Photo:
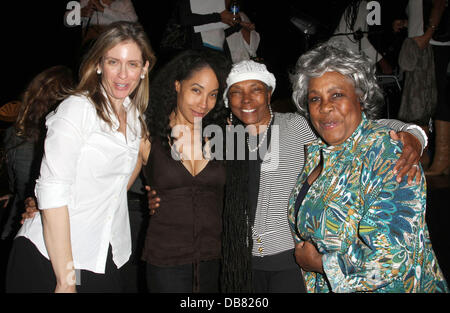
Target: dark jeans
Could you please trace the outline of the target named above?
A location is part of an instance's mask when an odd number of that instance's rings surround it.
[[[192,293],[195,278],[194,271],[194,264],[189,264],[167,267],[163,267],[147,264],[147,285],[150,293]],[[200,293],[219,293],[219,284],[220,262],[219,260],[213,260],[209,261],[200,262],[197,273],[199,281]]]
[[[51,262],[41,254],[31,241],[24,237],[17,237],[14,241],[11,251],[7,269],[6,288],[6,293],[53,293],[56,286],[56,281]],[[82,293],[117,293],[122,292],[122,284],[119,271],[112,260],[111,246],[110,246],[107,259],[105,274],[99,274],[84,270],[80,270],[80,285],[76,286],[77,292]]]

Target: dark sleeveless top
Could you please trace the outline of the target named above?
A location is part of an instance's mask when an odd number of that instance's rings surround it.
[[[143,259],[149,263],[158,266],[171,266],[191,263],[196,264],[200,261],[219,259],[221,255],[221,244],[223,197],[226,176],[224,163],[220,161],[210,161],[202,171],[196,176],[192,176],[182,163],[173,159],[162,146],[160,140],[153,140],[147,165],[144,169],[144,173],[150,186],[156,190],[161,200],[157,213],[150,217],[143,253]]]

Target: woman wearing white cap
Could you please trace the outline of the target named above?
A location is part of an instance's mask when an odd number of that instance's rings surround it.
[[[226,195],[223,219],[224,223],[222,239],[223,245],[222,292],[305,292],[301,271],[294,259],[294,243],[287,219],[287,208],[289,197],[298,175],[302,172],[305,158],[304,145],[316,138],[306,119],[298,113],[273,113],[269,103],[277,82],[274,75],[268,71],[265,65],[251,61],[243,61],[234,65],[227,79],[227,88],[224,94],[225,105],[231,107],[230,120],[233,125],[242,124],[247,125],[248,135],[246,142],[247,152],[244,160],[227,161]],[[416,173],[415,167],[410,167],[419,160],[420,150],[416,153],[410,148],[410,155],[401,156],[405,159],[397,164],[398,169],[402,168],[398,176],[400,177],[407,173],[411,182]],[[405,136],[404,143],[419,146],[417,140]],[[392,121],[397,131],[403,129],[404,123]],[[419,140],[424,146],[422,136]]]
[[[234,131],[234,136],[227,135],[227,139],[237,140],[232,147],[237,147],[243,143],[239,141],[240,133],[235,126],[246,125],[245,155],[227,155],[225,198],[225,205],[223,215],[221,292],[305,292],[301,271],[294,258],[294,243],[287,217],[287,208],[290,194],[296,183],[297,177],[302,171],[305,157],[303,146],[316,138],[305,118],[296,113],[273,113],[270,105],[271,97],[276,86],[275,76],[268,71],[265,65],[246,59],[234,65],[227,79],[227,87],[224,93],[225,105],[231,107],[229,131]],[[426,139],[419,136],[420,143],[412,136],[408,136],[402,133],[405,153],[397,164],[399,178],[407,173],[411,182],[417,170],[411,164],[416,164],[420,156],[420,150]],[[159,207],[160,196],[149,195],[149,205],[152,215]],[[395,125],[397,130],[404,128],[405,124],[391,121]],[[412,129],[411,133],[418,134]],[[240,152],[239,148],[233,152]]]

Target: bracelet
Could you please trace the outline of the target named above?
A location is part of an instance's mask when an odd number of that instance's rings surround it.
[[[424,130],[420,127],[416,125],[412,124],[406,127],[405,130],[406,131],[414,129],[418,130],[419,132],[422,136],[424,140],[424,144],[422,148],[422,151],[421,156],[422,154],[424,149],[427,147],[428,143],[428,138]]]

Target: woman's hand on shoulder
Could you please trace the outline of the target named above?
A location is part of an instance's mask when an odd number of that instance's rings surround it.
[[[396,180],[400,183],[403,177],[403,176],[407,175],[409,185],[413,184],[414,180],[416,184],[419,184],[421,177],[421,173],[419,165],[420,158],[422,149],[420,141],[413,135],[407,132],[400,132],[390,131],[390,135],[393,140],[398,140],[402,142],[403,146],[403,151],[399,159],[394,167],[394,174],[398,174]]]

